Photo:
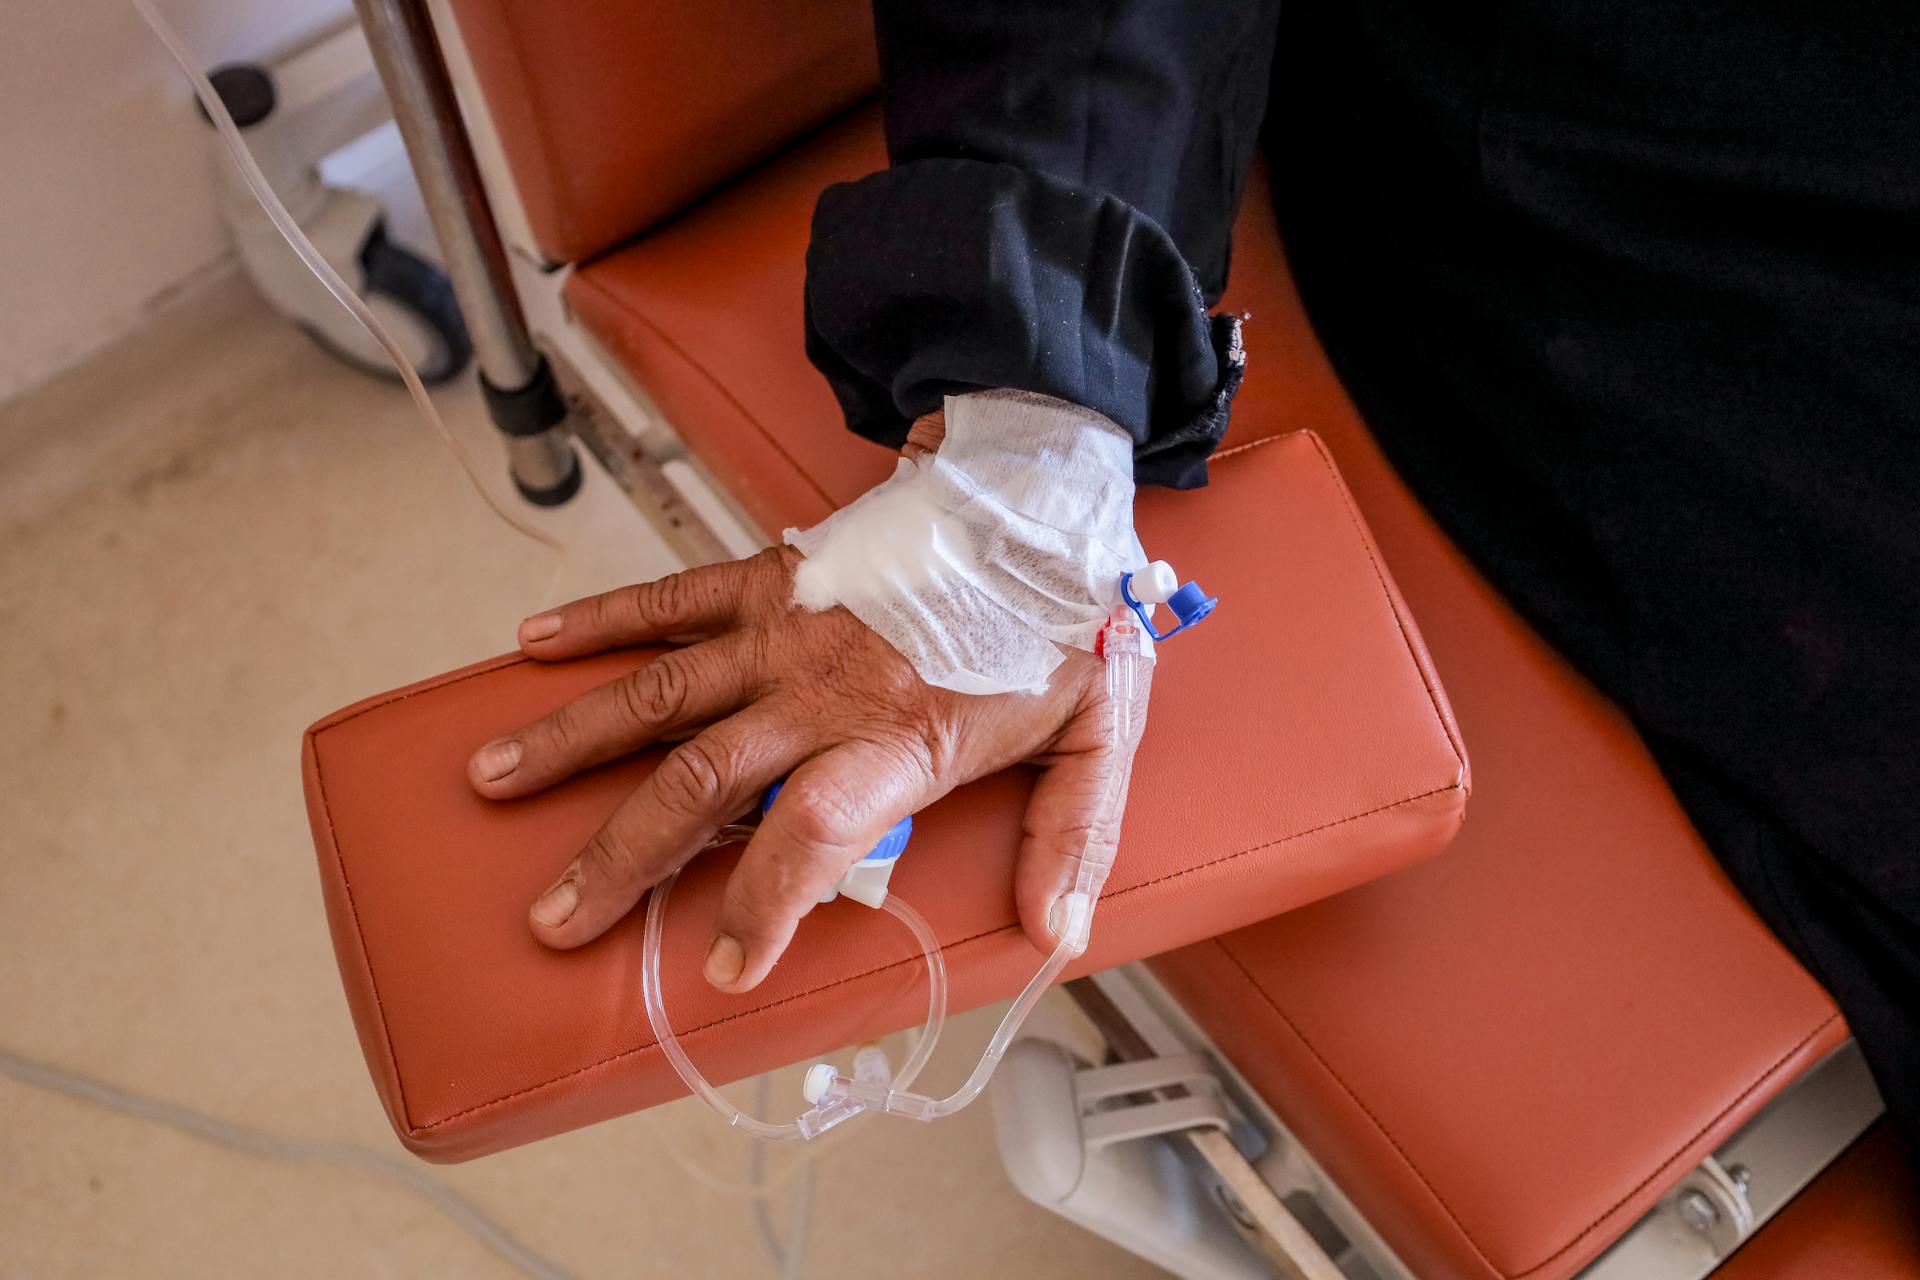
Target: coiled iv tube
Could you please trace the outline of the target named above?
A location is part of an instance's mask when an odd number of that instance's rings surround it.
[[[646,915],[641,983],[649,1021],[665,1056],[688,1087],[733,1126],[764,1141],[811,1139],[866,1110],[930,1121],[956,1113],[978,1098],[1024,1021],[1067,965],[1087,949],[1094,907],[1110,866],[1094,852],[1102,837],[1118,835],[1139,719],[1135,705],[1146,688],[1140,674],[1153,660],[1138,626],[1123,609],[1114,612],[1101,637],[1109,710],[1109,767],[1098,821],[1091,825],[1077,863],[1073,888],[1062,897],[1056,946],[1009,1008],[968,1079],[952,1094],[936,1099],[908,1089],[930,1057],[945,1020],[948,980],[939,942],[921,915],[891,893],[881,905],[911,929],[925,954],[929,986],[928,1016],[920,1039],[898,1073],[891,1072],[882,1051],[869,1045],[858,1052],[852,1077],[819,1063],[808,1073],[806,1088],[810,1109],[791,1122],[775,1123],[749,1116],[718,1092],[691,1063],[672,1029],[664,1005],[660,968],[665,911],[677,872],[652,889]],[[722,841],[739,838],[736,829],[722,833]]]

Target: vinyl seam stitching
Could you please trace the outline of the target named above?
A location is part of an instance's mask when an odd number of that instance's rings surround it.
[[[1468,768],[1466,755],[1442,706],[1441,695],[1427,669],[1419,660],[1418,652],[1386,576],[1372,545],[1369,533],[1361,519],[1351,496],[1326,445],[1315,432],[1306,429],[1303,433],[1316,450],[1328,471],[1332,474],[1336,489],[1397,626],[1410,660],[1429,697],[1430,705],[1454,755],[1463,778]]]
[[[391,696],[358,708],[350,714],[323,721],[309,732],[311,737],[341,727],[364,715],[421,694],[434,692],[513,666],[523,665],[533,660],[524,654],[512,654],[504,659],[487,663],[464,673],[428,684],[424,688],[416,686],[397,692]],[[316,754],[316,773],[318,767]]]
[[[1103,900],[1118,899],[1273,848],[1461,788],[1454,783],[1280,837],[1104,895]],[[539,1091],[598,1068],[659,1047],[657,1042],[634,1046],[552,1078],[458,1111],[410,1130],[416,1133],[426,1133],[461,1118]],[[885,964],[678,1032],[683,1039],[848,984],[858,982],[922,960],[917,955]],[[987,938],[1018,933],[1021,926],[1016,921],[942,944],[942,951],[950,951]]]
[[[313,751],[315,785],[320,794],[323,814],[325,818],[329,850],[332,854],[347,901],[362,965],[365,969],[379,1020],[382,1046],[386,1054],[403,1119],[409,1130],[413,1129],[404,1083],[373,964],[361,924],[351,884],[326,796],[323,767],[318,744],[318,731],[309,731],[308,739]]]
[[[1281,432],[1262,437],[1215,452],[1211,460],[1217,462],[1225,459],[1300,433],[1298,430],[1291,432]]]

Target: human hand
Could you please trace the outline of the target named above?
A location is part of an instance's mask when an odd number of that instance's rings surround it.
[[[658,742],[679,741],[530,909],[532,932],[547,945],[566,949],[587,943],[624,916],[646,891],[705,847],[720,827],[749,811],[772,782],[789,778],[729,879],[705,965],[708,980],[723,991],[744,992],[761,982],[784,951],[801,917],[895,822],[967,782],[1024,760],[1042,767],[1025,817],[1014,890],[1022,927],[1037,948],[1052,950],[1051,908],[1071,886],[1081,855],[1111,861],[1119,816],[1103,812],[1111,769],[1131,764],[1114,758],[1103,662],[1092,654],[1070,650],[1043,694],[964,695],[925,684],[901,655],[843,607],[812,613],[791,604],[798,553],[783,547],[572,603],[523,622],[519,646],[532,658],[554,662],[644,642],[685,645],[477,751],[469,765],[470,782],[481,795],[501,800],[537,792],[585,769]]]

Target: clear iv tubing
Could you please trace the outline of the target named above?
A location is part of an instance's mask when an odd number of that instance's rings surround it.
[[[642,985],[647,1014],[663,1053],[685,1084],[731,1125],[752,1136],[767,1141],[790,1141],[814,1136],[803,1131],[797,1122],[771,1123],[743,1112],[709,1083],[688,1058],[666,1017],[660,970],[666,904],[679,873],[674,872],[654,887],[649,896],[643,945]],[[902,921],[914,935],[926,958],[929,988],[928,1011],[923,1032],[899,1073],[903,1083],[912,1081],[930,1058],[946,1016],[947,979],[940,944],[922,915],[895,895],[888,894],[881,908]],[[751,831],[724,830],[716,843],[728,843]]]
[[[244,183],[290,247],[325,288],[379,344],[395,368],[420,413],[454,457],[479,495],[498,518],[527,538],[551,550],[564,561],[565,548],[558,540],[519,516],[498,501],[482,481],[474,457],[443,421],[406,353],[387,328],[331,266],[297,224],[253,158],[230,112],[179,36],[148,0],[129,0],[188,80],[239,170]]]
[[[1057,945],[1010,1007],[968,1079],[952,1094],[938,1099],[907,1091],[932,1054],[945,1019],[947,977],[938,940],[921,916],[892,893],[881,904],[912,930],[926,955],[930,1007],[922,1036],[898,1074],[888,1071],[882,1051],[868,1046],[857,1053],[853,1077],[835,1073],[825,1080],[809,1074],[809,1110],[792,1121],[777,1124],[748,1115],[718,1092],[691,1063],[672,1029],[665,1008],[659,967],[666,905],[678,872],[664,880],[650,893],[643,940],[642,985],[648,1019],[665,1056],[688,1087],[734,1127],[765,1141],[811,1139],[866,1110],[930,1121],[956,1113],[978,1098],[1027,1016],[1065,968],[1088,944],[1094,907],[1109,865],[1089,854],[1104,833],[1117,831],[1127,790],[1140,670],[1152,661],[1137,626],[1123,610],[1116,610],[1101,638],[1110,711],[1109,772],[1101,808],[1102,821],[1091,825],[1076,868],[1074,888],[1060,900],[1066,905]],[[722,833],[722,841],[739,838],[738,829]]]
[[[765,1141],[813,1138],[863,1110],[877,1110],[929,1121],[955,1113],[977,1098],[1026,1017],[1066,965],[1086,949],[1095,902],[1107,868],[1082,849],[1056,947],[1011,1006],[969,1079],[955,1093],[938,1100],[906,1091],[932,1055],[945,1019],[947,980],[939,943],[921,915],[892,894],[882,906],[908,926],[925,953],[929,984],[928,1014],[923,1033],[898,1074],[889,1072],[878,1049],[863,1049],[853,1078],[836,1075],[826,1082],[812,1109],[790,1123],[774,1124],[744,1114],[709,1084],[688,1059],[666,1017],[658,968],[665,907],[678,873],[665,879],[650,895],[644,944],[643,989],[649,1019],[664,1053],[686,1084],[733,1125]],[[384,350],[420,413],[455,459],[478,494],[500,521],[564,559],[566,550],[559,541],[502,505],[484,484],[473,456],[445,423],[400,344],[304,234],[259,168],[226,106],[177,33],[148,0],[129,0],[188,80],[254,198],[304,265]],[[1138,669],[1151,661],[1125,611],[1116,610],[1103,636],[1109,700],[1112,707],[1111,767],[1102,810],[1111,826],[1117,826],[1125,796]],[[1090,829],[1089,846],[1099,835]]]

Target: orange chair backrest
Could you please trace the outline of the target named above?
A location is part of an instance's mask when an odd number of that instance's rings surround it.
[[[636,235],[875,91],[879,79],[868,0],[450,0],[541,253],[555,263],[582,261]]]

